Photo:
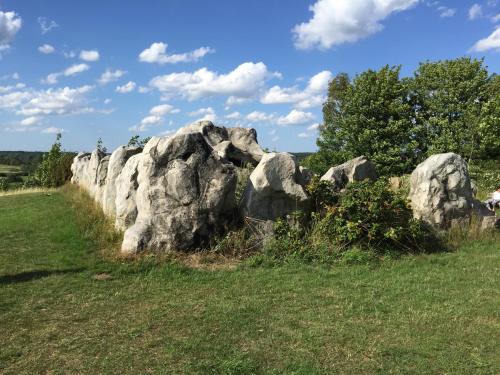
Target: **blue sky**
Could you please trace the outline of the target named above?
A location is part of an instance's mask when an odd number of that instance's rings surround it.
[[[127,142],[132,135],[146,136],[171,133],[183,125],[205,118],[226,126],[247,126],[256,128],[261,146],[282,151],[315,151],[316,127],[322,121],[321,106],[329,79],[341,71],[353,75],[369,68],[376,69],[386,64],[403,66],[403,75],[411,74],[420,61],[455,58],[463,56],[484,57],[491,73],[500,72],[500,1],[490,0],[469,1],[433,0],[216,0],[69,1],[65,0],[0,0],[0,150],[48,150],[58,131],[63,131],[63,146],[69,150],[91,150],[100,136],[109,150]]]

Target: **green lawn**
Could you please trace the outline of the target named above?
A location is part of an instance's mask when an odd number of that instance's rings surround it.
[[[241,267],[236,270],[202,271],[171,264],[155,266],[147,262],[113,262],[100,257],[95,245],[82,235],[68,200],[63,193],[27,194],[0,197],[0,374],[148,374],[336,374],[500,374],[500,245],[492,241],[468,245],[454,253],[409,257],[399,260],[387,260],[374,265],[324,267],[299,265],[270,268]],[[112,274],[111,280],[99,281],[92,277],[101,272]]]
[[[22,170],[20,166],[14,166],[10,165],[0,164],[0,173],[17,173],[22,171],[20,170]]]

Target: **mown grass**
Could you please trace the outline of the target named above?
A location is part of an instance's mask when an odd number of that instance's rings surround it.
[[[411,374],[500,374],[500,248],[498,235],[466,243],[457,252],[407,257],[361,265],[327,267],[292,265],[270,268],[254,268],[242,265],[238,269],[209,271],[188,268],[175,263],[160,264],[148,258],[130,261],[105,256],[102,242],[74,209],[76,198],[65,192],[26,194],[0,197],[0,372],[7,374],[62,373],[165,374]],[[104,273],[112,277],[99,280],[94,277]]]

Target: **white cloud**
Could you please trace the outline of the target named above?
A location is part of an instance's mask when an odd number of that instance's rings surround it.
[[[250,113],[244,118],[248,121],[252,123],[271,123],[275,121],[275,116],[272,114],[267,114],[263,112],[258,111],[254,111]]]
[[[309,131],[314,131],[318,130],[320,125],[319,123],[316,123],[311,125],[306,129]]]
[[[470,51],[475,52],[484,52],[489,50],[500,51],[500,26],[496,28],[496,29],[491,35],[486,38],[480,40],[472,47]]]
[[[308,85],[304,90],[300,90],[297,86],[286,88],[282,88],[279,86],[275,86],[269,89],[261,98],[261,103],[266,104],[275,104],[294,103],[297,108],[308,108],[322,105],[326,97],[329,82],[332,78],[332,73],[328,71],[324,71],[317,74],[310,79]]]
[[[491,16],[491,21],[494,23],[496,23],[500,21],[500,13],[496,15],[492,17]]]
[[[163,105],[158,105],[150,109],[149,115],[142,119],[139,125],[129,128],[130,131],[146,131],[150,126],[162,124],[165,115],[170,114],[177,113],[180,111],[171,105],[167,104],[161,104]]]
[[[0,52],[8,50],[10,48],[10,44],[13,40],[18,31],[21,29],[22,23],[22,19],[14,12],[4,12],[0,11]],[[0,56],[1,59],[1,53]]]
[[[51,134],[65,133],[64,132],[66,131],[62,128],[50,127],[43,130],[42,129],[42,133]]]
[[[277,124],[286,126],[289,125],[298,125],[306,123],[314,119],[315,118],[313,114],[309,112],[305,112],[294,109],[288,114],[289,115],[279,117],[277,120]]]
[[[89,62],[94,62],[99,60],[100,56],[98,51],[96,50],[82,50],[79,55],[79,58],[82,60]]]
[[[112,101],[112,99],[108,98],[107,97],[104,101],[104,104],[107,105],[111,103]]]
[[[164,116],[171,113],[173,113],[171,114],[178,113],[180,111],[171,105],[167,104],[161,104],[163,105],[158,105],[154,107],[150,110],[150,114],[153,115],[160,116]]]
[[[128,72],[119,69],[114,71],[109,69],[107,69],[101,76],[98,80],[98,83],[104,85],[108,83],[116,81],[127,73]]]
[[[75,64],[62,71],[63,72],[52,73],[47,76],[43,81],[42,79],[42,83],[47,84],[55,84],[57,83],[60,76],[70,76],[75,75],[81,73],[90,69],[90,66],[86,64]]]
[[[165,98],[177,96],[181,96],[190,100],[194,100],[206,97],[222,95],[232,96],[236,98],[250,98],[255,97],[262,88],[267,80],[277,75],[269,72],[265,64],[261,62],[257,63],[247,62],[242,64],[232,71],[226,74],[219,74],[204,68],[198,70],[192,73],[185,72],[179,73],[173,73],[161,76],[154,77],[150,82],[150,86],[159,90]]]
[[[135,90],[136,86],[136,83],[132,81],[130,81],[124,85],[118,86],[116,87],[115,91],[122,94],[129,93]]]
[[[175,64],[181,62],[197,62],[206,55],[210,53],[214,53],[215,51],[208,47],[202,47],[190,52],[180,54],[176,54],[168,55],[166,52],[168,46],[169,45],[161,42],[155,42],[157,43],[152,43],[150,47],[141,52],[139,56],[139,61],[148,63],[167,64]]]
[[[211,107],[207,107],[209,108],[203,108],[199,109],[196,111],[189,113],[189,116],[193,117],[200,116],[202,116],[195,121],[210,121],[214,122],[217,120],[217,116],[215,110]]]
[[[313,15],[309,21],[295,26],[293,30],[295,46],[299,49],[309,49],[314,48],[327,49],[337,45],[354,42],[378,32],[383,29],[382,21],[393,13],[406,10],[417,4],[419,0],[319,0],[309,8]]]
[[[63,54],[64,57],[68,59],[73,58],[75,58],[77,56],[77,52],[75,51],[64,51]]]
[[[59,26],[56,22],[45,17],[38,17],[38,19],[37,20],[40,26],[42,34],[46,34],[47,33],[53,29],[59,27]]]
[[[482,6],[479,4],[475,3],[469,8],[468,13],[469,20],[474,20],[482,16]]]
[[[0,81],[3,80],[18,80],[20,79],[20,75],[16,72],[12,73],[14,74],[8,74],[0,76]]]
[[[298,137],[301,138],[308,138],[313,136],[313,134],[312,133],[302,132],[298,134]]]
[[[32,126],[38,123],[40,119],[39,117],[35,116],[30,116],[32,117],[28,117],[22,120],[20,123],[23,126]]]
[[[225,116],[225,118],[230,119],[237,119],[241,118],[241,116],[240,112],[233,112]]]
[[[55,48],[52,46],[48,44],[44,44],[44,45],[38,47],[38,51],[41,53],[46,54],[51,54],[55,52]]]
[[[456,9],[443,6],[439,6],[437,9],[440,13],[440,17],[443,18],[447,18],[452,17],[455,15],[456,11]]]
[[[0,86],[0,94],[4,94],[10,92],[11,92],[16,89],[23,89],[26,85],[23,83],[17,83],[16,85]]]

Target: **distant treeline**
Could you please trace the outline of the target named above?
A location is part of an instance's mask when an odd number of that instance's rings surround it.
[[[0,164],[17,166],[34,165],[38,165],[41,161],[44,153],[42,152],[13,151],[0,151]]]

